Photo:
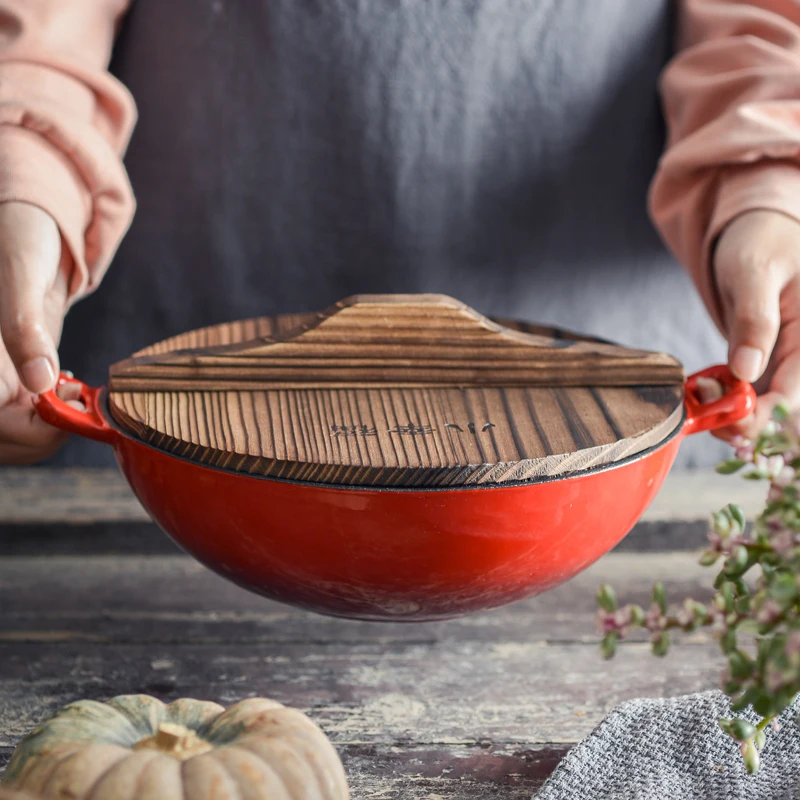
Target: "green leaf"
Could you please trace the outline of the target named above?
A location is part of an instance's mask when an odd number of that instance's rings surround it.
[[[722,688],[725,694],[731,697],[735,695],[741,691],[742,685],[741,681],[731,679],[731,680],[726,681],[722,684]]]
[[[766,743],[766,734],[763,729],[758,731],[754,739],[754,744],[758,751],[762,751]]]
[[[721,588],[720,593],[724,600],[724,610],[728,612],[734,611],[735,601],[736,597],[733,584],[729,582],[725,582]]]
[[[698,602],[694,602],[694,610],[696,618],[702,623],[708,622],[708,610],[704,604]]]
[[[739,614],[747,614],[750,612],[752,605],[752,598],[749,596],[743,596],[736,599],[735,604],[735,611]]]
[[[729,504],[727,507],[733,520],[736,522],[740,529],[740,531],[744,531],[746,524],[746,520],[744,512],[742,508],[735,504]]]
[[[739,597],[746,597],[750,595],[750,588],[746,581],[742,578],[736,578],[733,582],[736,592]]]
[[[723,653],[727,655],[731,654],[736,649],[737,645],[736,632],[729,628],[722,636],[720,640],[720,645]]]
[[[727,475],[735,473],[745,466],[745,462],[737,458],[732,458],[727,460],[726,460],[717,465],[716,470],[719,474]]]
[[[706,550],[702,555],[699,561],[699,564],[704,567],[708,567],[712,566],[717,562],[721,555],[720,551]]]
[[[762,717],[771,716],[775,711],[775,699],[768,691],[757,691],[752,698],[751,703],[754,711]]]
[[[666,614],[667,610],[667,602],[665,589],[663,584],[659,582],[654,585],[652,591],[652,600],[659,608],[662,614]]]
[[[739,650],[734,650],[729,655],[728,660],[731,677],[738,679],[743,679],[748,677],[752,674],[753,668],[753,663],[746,654]]]
[[[780,619],[774,621],[763,623],[758,624],[757,634],[764,637],[768,634],[775,630],[780,624]]]
[[[749,741],[754,737],[757,732],[757,730],[755,726],[746,720],[741,718],[735,718],[731,724],[731,729],[733,737],[741,742]]]
[[[755,636],[758,632],[758,625],[751,617],[740,621],[736,628],[738,633],[747,636]]]
[[[746,746],[743,751],[743,759],[746,770],[749,774],[753,774],[758,771],[760,764],[760,757],[758,751],[752,743]]]
[[[786,572],[782,572],[773,576],[769,586],[768,593],[782,608],[788,607],[797,596],[798,592],[797,582],[795,576]]]
[[[724,569],[727,575],[731,577],[738,577],[745,572],[749,564],[749,555],[746,547],[742,545],[737,545],[732,551],[730,555],[725,562]]]
[[[670,644],[670,638],[668,633],[664,630],[652,644],[652,651],[655,656],[662,657],[666,656],[669,650]]]
[[[765,669],[765,665],[770,653],[770,651],[772,640],[764,638],[756,638],[757,660],[758,668],[762,673]]]
[[[604,636],[601,645],[601,654],[603,658],[607,660],[612,658],[615,654],[618,641],[618,634],[616,631],[612,631]]]
[[[638,605],[630,605],[631,617],[631,621],[634,626],[640,626],[644,625],[646,616],[644,610]]]
[[[597,597],[597,603],[601,608],[610,613],[617,610],[617,601],[615,593],[612,587],[607,584],[603,584],[600,588]]]
[[[752,688],[748,688],[737,698],[732,698],[731,709],[735,712],[741,711],[748,707],[751,703],[751,699],[755,693]]]
[[[732,521],[729,515],[724,510],[712,513],[712,525],[715,531],[722,537],[728,537],[731,531]]]

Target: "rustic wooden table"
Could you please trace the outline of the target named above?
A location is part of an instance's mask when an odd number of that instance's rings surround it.
[[[307,711],[322,727],[340,750],[356,799],[529,798],[573,744],[588,734],[614,704],[632,697],[672,695],[714,687],[721,664],[716,644],[705,634],[694,635],[662,662],[654,662],[645,643],[626,643],[611,668],[599,658],[593,622],[594,595],[600,582],[612,582],[624,599],[646,602],[652,580],[665,580],[677,600],[687,593],[708,596],[709,573],[696,565],[696,551],[704,539],[706,515],[746,489],[745,505],[755,509],[760,486],[717,476],[674,474],[645,519],[618,549],[568,585],[511,607],[444,623],[408,625],[367,624],[323,618],[263,600],[225,582],[179,552],[154,528],[115,472],[99,470],[4,469],[0,477],[0,769],[17,741],[50,711],[71,700],[144,692],[167,700],[186,695],[228,703],[260,694]]]

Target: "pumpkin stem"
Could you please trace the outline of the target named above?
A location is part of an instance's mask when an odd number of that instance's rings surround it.
[[[133,750],[153,749],[182,761],[212,750],[213,746],[208,742],[198,737],[196,733],[182,725],[170,723],[162,723],[155,734],[141,740],[134,745]]]

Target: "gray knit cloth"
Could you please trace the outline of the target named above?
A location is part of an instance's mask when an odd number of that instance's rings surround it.
[[[728,698],[718,691],[667,699],[634,700],[617,706],[589,736],[567,755],[534,800],[743,800],[797,800],[800,796],[800,701],[782,715],[778,733],[769,728],[759,771],[753,776],[746,774],[736,743],[722,732],[717,723],[718,718],[741,716],[753,722],[757,719],[751,712],[732,715]]]

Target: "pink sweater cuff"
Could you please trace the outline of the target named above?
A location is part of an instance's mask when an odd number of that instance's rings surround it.
[[[37,133],[28,129],[11,125],[0,125],[0,202],[21,201],[36,205],[48,213],[58,225],[71,257],[70,297],[78,297],[85,291],[88,281],[88,272],[85,256],[85,234],[92,207],[91,196],[70,160]]]
[[[717,185],[716,202],[704,242],[704,257],[698,274],[693,276],[706,304],[720,330],[724,330],[720,303],[714,277],[713,258],[717,239],[728,224],[743,213],[756,210],[769,210],[782,213],[800,222],[800,166],[790,161],[763,160],[752,164],[726,168],[722,171]]]

